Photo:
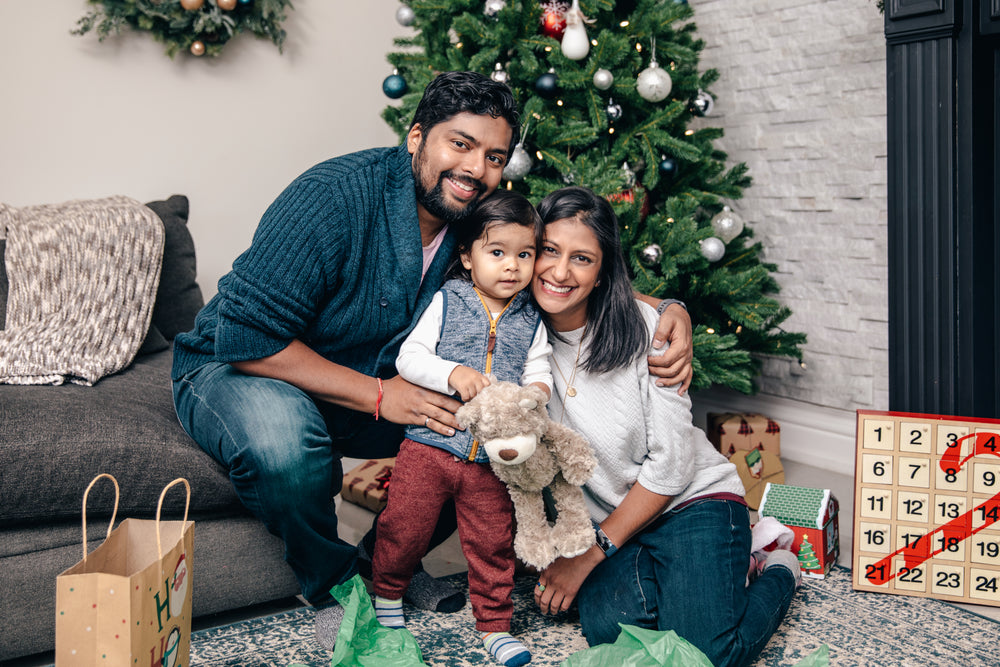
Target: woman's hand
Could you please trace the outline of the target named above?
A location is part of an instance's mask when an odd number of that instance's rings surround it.
[[[423,425],[440,434],[450,436],[460,427],[454,415],[461,403],[453,398],[415,385],[398,376],[383,381],[383,397],[380,408],[380,417],[397,424]]]
[[[692,360],[693,356],[692,331],[691,319],[686,309],[678,304],[672,304],[666,308],[661,316],[653,341],[653,347],[659,349],[669,340],[670,346],[663,355],[649,356],[647,360],[649,367],[649,372],[659,378],[655,383],[659,386],[666,386],[681,383],[678,394],[683,395],[689,387],[693,378]]]
[[[543,614],[556,614],[569,609],[583,583],[592,570],[605,558],[603,552],[595,544],[587,552],[572,558],[558,558],[540,573],[538,585],[534,588],[534,598]]]

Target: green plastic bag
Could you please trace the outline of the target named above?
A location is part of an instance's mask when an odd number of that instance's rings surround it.
[[[673,631],[659,631],[619,623],[622,630],[614,643],[600,645],[575,653],[561,663],[560,667],[604,667],[611,665],[626,667],[713,667],[711,661],[698,649]],[[825,644],[794,667],[829,667],[828,648]]]
[[[614,643],[595,646],[573,654],[562,663],[560,667],[605,667],[612,665],[627,667],[713,667],[711,661],[698,649],[672,631],[660,631],[641,628],[631,625],[619,624],[622,629]]]
[[[356,574],[353,578],[331,589],[331,595],[344,607],[345,615],[338,632],[330,667],[404,667],[425,666],[421,652],[415,638],[409,630],[386,628],[377,621],[370,597],[360,576]]]

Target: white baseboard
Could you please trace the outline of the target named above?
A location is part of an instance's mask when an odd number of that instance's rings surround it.
[[[748,412],[762,414],[778,422],[781,428],[781,458],[790,460],[853,477],[855,466],[855,444],[856,412],[824,407],[780,397],[764,395],[749,396],[730,390],[713,388],[692,395],[695,424],[705,429],[707,412]]]

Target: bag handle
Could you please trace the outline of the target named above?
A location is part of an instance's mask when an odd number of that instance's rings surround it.
[[[185,510],[181,530],[181,538],[183,538],[184,530],[186,526],[191,494],[191,489],[188,481],[184,478],[177,478],[165,486],[160,495],[157,507],[156,518],[156,529],[158,556],[161,561],[163,556],[162,551],[160,529],[161,511],[164,498],[168,490],[179,483],[183,483],[186,489],[186,497]]]
[[[106,540],[110,537],[115,523],[119,502],[119,486],[115,477],[107,473],[101,473],[94,478],[87,487],[83,496],[82,519],[83,547],[83,561],[86,562],[88,554],[87,545],[87,506],[88,494],[97,481],[103,478],[110,479],[114,485],[115,493],[115,502],[112,517],[109,523],[108,530],[105,539]]]

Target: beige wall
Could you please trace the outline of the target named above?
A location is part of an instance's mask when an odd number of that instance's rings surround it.
[[[351,150],[398,143],[378,114],[389,101],[381,91],[381,80],[391,72],[385,57],[394,37],[408,31],[394,20],[398,0],[296,0],[285,26],[289,35],[283,56],[270,42],[243,35],[229,43],[219,60],[197,59],[180,54],[172,62],[147,34],[130,33],[99,43],[94,33],[81,37],[69,34],[88,5],[82,0],[0,1],[0,201],[18,206],[124,193],[142,201],[183,193],[191,199],[191,227],[198,251],[199,281],[207,295],[214,294],[216,282],[248,244],[263,210],[290,180],[317,161]]]

